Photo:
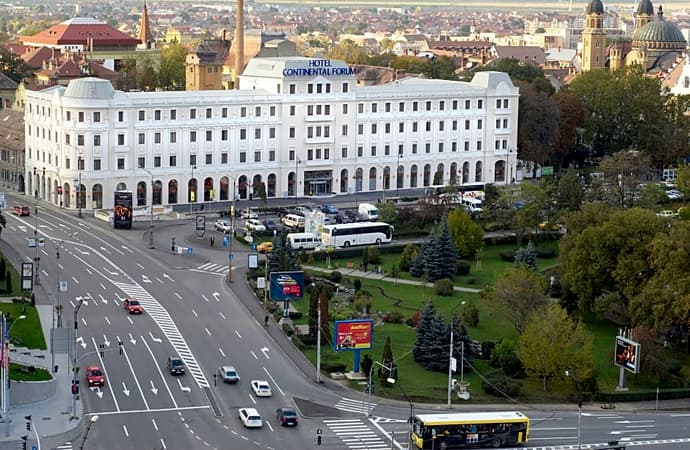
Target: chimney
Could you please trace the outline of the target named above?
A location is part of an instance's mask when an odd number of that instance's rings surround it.
[[[244,0],[237,0],[236,27],[236,43],[235,58],[236,56],[235,65],[235,89],[239,89],[239,76],[242,71],[244,63]]]

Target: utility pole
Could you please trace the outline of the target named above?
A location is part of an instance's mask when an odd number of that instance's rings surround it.
[[[229,177],[233,182],[233,188],[232,193],[233,195],[230,213],[231,217],[231,232],[229,241],[228,246],[228,269],[227,282],[230,283],[232,282],[232,276],[233,242],[235,234],[235,218],[236,212],[235,208],[236,204],[236,181],[234,177],[230,176]]]
[[[318,299],[317,302],[317,350],[316,373],[316,382],[321,384],[321,377],[320,373],[321,367],[321,325],[321,289],[316,286],[316,284],[314,285],[317,290]]]
[[[72,382],[72,415],[70,419],[78,420],[76,408],[76,400],[79,393],[78,367],[77,364],[78,340],[78,313],[84,301],[84,297],[79,297],[78,302],[74,310],[74,334],[73,345],[74,343],[72,362],[72,369],[73,373]]]
[[[451,407],[452,382],[453,359],[453,341],[454,337],[453,328],[451,325],[450,336],[450,346],[449,357],[448,380],[447,404],[448,409],[452,408]]]

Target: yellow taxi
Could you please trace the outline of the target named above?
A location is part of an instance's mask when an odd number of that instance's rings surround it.
[[[273,242],[267,241],[259,244],[258,244],[256,248],[258,252],[263,253],[271,253],[273,250]]]

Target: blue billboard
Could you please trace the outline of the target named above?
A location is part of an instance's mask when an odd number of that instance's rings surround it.
[[[294,272],[272,272],[269,279],[270,287],[269,293],[272,300],[281,301],[299,299],[303,297],[304,289],[304,272],[300,271]]]

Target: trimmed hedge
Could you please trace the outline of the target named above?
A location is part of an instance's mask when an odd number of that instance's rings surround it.
[[[672,389],[660,391],[657,394],[657,391],[625,392],[597,392],[594,397],[598,401],[606,403],[625,402],[650,401],[658,399],[661,400],[670,400],[690,398],[690,388],[685,388],[681,389]]]

